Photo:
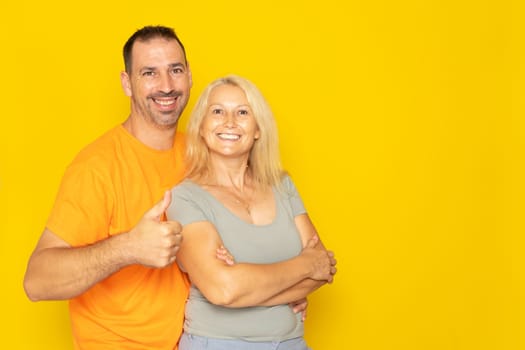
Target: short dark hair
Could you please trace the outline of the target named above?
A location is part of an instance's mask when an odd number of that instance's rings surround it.
[[[128,74],[131,72],[132,60],[132,54],[131,56],[133,45],[137,41],[145,42],[155,38],[163,38],[167,40],[176,40],[181,47],[183,52],[185,61],[187,62],[186,54],[184,46],[176,34],[173,28],[162,26],[145,26],[134,33],[127,41],[124,46],[123,50],[123,54],[125,69]]]

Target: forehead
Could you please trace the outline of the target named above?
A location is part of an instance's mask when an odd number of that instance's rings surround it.
[[[233,103],[247,105],[249,104],[245,93],[240,87],[234,85],[228,84],[223,84],[218,86],[217,86],[211,90],[208,100],[208,104],[220,104]]]
[[[161,38],[154,38],[147,41],[136,41],[133,46],[131,55],[132,57],[132,69],[139,69],[143,67],[159,67],[181,63],[185,65],[184,53],[181,47],[176,40],[170,39],[172,40]]]

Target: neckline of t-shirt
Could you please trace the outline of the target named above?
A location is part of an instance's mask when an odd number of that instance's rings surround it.
[[[139,151],[157,155],[171,155],[176,152],[176,146],[178,138],[182,138],[183,137],[182,133],[178,131],[176,132],[174,142],[172,148],[164,150],[155,149],[145,144],[139,140],[134,136],[121,124],[119,124],[118,129]]]
[[[227,213],[237,221],[242,223],[250,227],[261,229],[267,228],[276,225],[278,220],[280,216],[279,206],[277,198],[277,194],[275,189],[273,186],[272,189],[274,199],[275,211],[275,215],[273,219],[270,223],[262,225],[258,225],[247,222],[239,217],[228,208],[212,194],[198,184],[189,179],[184,180],[195,187],[213,201],[218,204],[220,208]]]

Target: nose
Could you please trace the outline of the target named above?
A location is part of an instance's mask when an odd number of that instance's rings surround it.
[[[163,74],[160,76],[159,83],[159,87],[158,85],[159,90],[165,93],[169,93],[173,91],[174,90],[174,86],[173,79],[169,74]]]
[[[235,118],[234,114],[230,112],[226,112],[225,115],[224,122],[225,126],[229,127],[233,127],[235,124]]]

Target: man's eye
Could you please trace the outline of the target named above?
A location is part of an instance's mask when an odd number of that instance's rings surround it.
[[[152,71],[146,71],[141,74],[144,76],[154,76],[155,73]]]
[[[178,74],[183,73],[183,70],[180,68],[174,68],[172,71],[173,74]]]

